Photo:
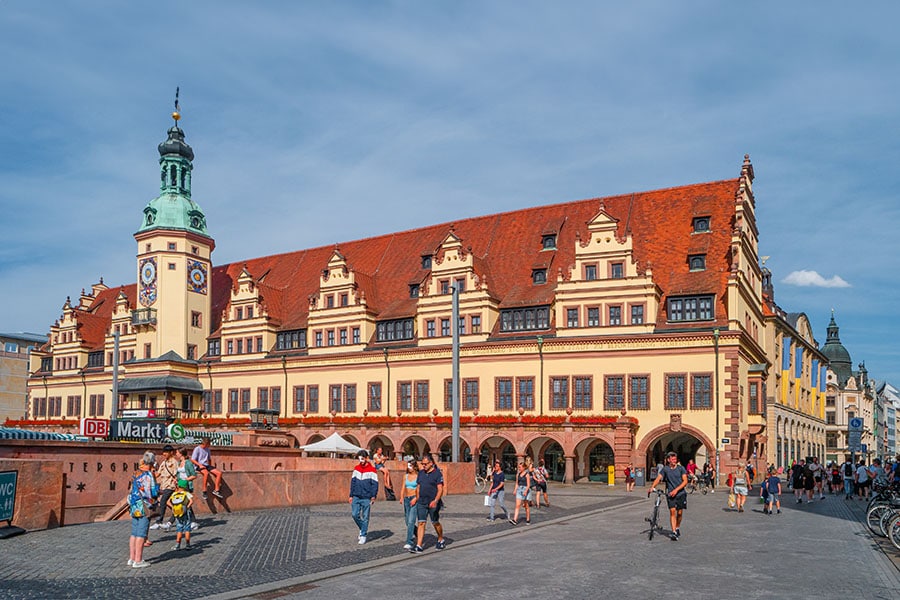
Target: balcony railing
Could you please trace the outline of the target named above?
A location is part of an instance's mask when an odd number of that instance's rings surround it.
[[[126,418],[151,418],[172,420],[189,419],[197,419],[201,417],[203,413],[201,409],[183,409],[171,407],[155,408],[143,408],[131,406],[120,408],[117,413],[117,418],[121,419]]]
[[[132,326],[149,325],[155,325],[157,321],[156,314],[156,309],[148,308],[138,309],[132,310]]]

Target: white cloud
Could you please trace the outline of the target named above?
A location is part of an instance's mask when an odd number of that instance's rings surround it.
[[[839,276],[835,275],[829,279],[826,279],[816,271],[805,270],[793,271],[785,277],[782,282],[787,284],[806,287],[845,288],[851,287],[851,285]]]

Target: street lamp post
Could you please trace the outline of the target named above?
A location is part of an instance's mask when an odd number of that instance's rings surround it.
[[[720,461],[719,448],[721,443],[719,425],[719,339],[720,333],[717,327],[713,332],[713,337],[715,360],[715,371],[714,375],[715,381],[715,433],[716,437],[715,442],[715,460],[716,486],[718,486],[720,479]]]

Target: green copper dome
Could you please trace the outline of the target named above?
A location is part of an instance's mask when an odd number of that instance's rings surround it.
[[[192,161],[194,156],[192,148],[184,141],[184,132],[176,125],[168,130],[167,139],[158,146],[160,157],[160,195],[148,203],[144,209],[142,223],[137,233],[158,229],[190,231],[197,234],[209,237],[205,216],[201,208],[191,198],[191,183]]]
[[[827,337],[826,342],[821,349],[822,353],[827,357],[829,364],[831,368],[837,376],[839,385],[843,387],[852,374],[852,364],[850,354],[842,344],[839,337],[839,329],[832,314],[830,322],[827,329]]]

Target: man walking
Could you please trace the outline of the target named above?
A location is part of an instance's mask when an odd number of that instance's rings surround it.
[[[416,497],[411,501],[411,505],[416,507],[417,513],[417,544],[410,552],[417,554],[423,553],[423,544],[426,520],[430,519],[438,538],[435,548],[442,551],[445,547],[442,526],[439,521],[440,511],[443,504],[441,499],[444,491],[444,480],[440,469],[435,465],[431,454],[425,454],[421,460],[422,467],[418,475],[418,486],[416,490]]]
[[[686,487],[688,482],[687,472],[685,468],[678,464],[678,458],[676,452],[668,452],[667,457],[667,464],[660,471],[648,491],[648,497],[658,483],[664,480],[666,484],[667,494],[667,504],[670,511],[670,521],[672,532],[670,537],[674,542],[681,537],[680,526],[687,499]]]
[[[502,470],[500,461],[495,461],[493,470],[491,476],[492,483],[489,491],[490,505],[490,515],[487,519],[493,522],[495,519],[495,509],[498,505],[503,512],[506,519],[510,516],[505,506],[505,474]]]
[[[366,543],[371,505],[375,502],[378,492],[379,481],[377,471],[369,460],[369,456],[367,450],[360,450],[357,454],[359,463],[354,467],[351,479],[349,498],[352,517],[359,529],[358,544],[362,545]]]

